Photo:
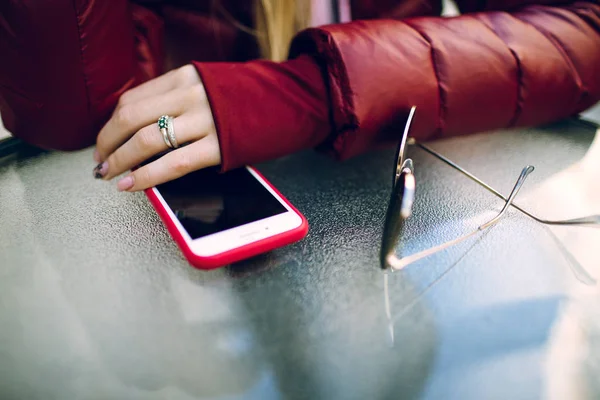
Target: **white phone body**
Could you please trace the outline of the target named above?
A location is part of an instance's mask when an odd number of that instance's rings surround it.
[[[259,253],[281,245],[287,233],[291,234],[289,242],[298,240],[306,235],[307,226],[305,218],[263,177],[251,167],[246,167],[235,172],[235,179],[229,179],[227,183],[240,182],[240,186],[250,189],[243,193],[203,197],[197,194],[182,207],[182,200],[176,196],[186,196],[185,192],[174,196],[171,189],[165,188],[165,194],[161,190],[161,186],[148,189],[151,193],[146,192],[161,217],[182,249],[201,259],[209,259],[228,253],[235,258],[243,258],[247,254]],[[218,220],[223,217],[219,214],[220,201],[226,201],[229,195],[229,202],[237,202],[241,209],[252,203],[248,208],[248,216],[242,215],[235,218],[249,222],[229,227],[234,222]],[[190,226],[198,224],[210,231],[217,220],[221,227],[215,227],[213,232],[199,237]],[[237,249],[245,249],[245,253],[238,257],[234,256]],[[190,219],[185,212],[200,216],[201,222],[195,217]],[[260,248],[247,252],[256,243],[260,243]],[[273,246],[269,245],[271,238],[277,238],[277,243],[273,242]],[[180,235],[173,235],[173,229],[177,230]],[[245,203],[241,198],[248,199]],[[226,191],[231,192],[231,186]],[[190,254],[186,254],[191,261]],[[250,182],[251,178],[256,183]],[[173,207],[178,208],[177,212]],[[217,182],[218,178],[213,178]]]

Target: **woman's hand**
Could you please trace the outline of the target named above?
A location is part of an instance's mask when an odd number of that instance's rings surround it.
[[[123,93],[111,118],[99,133],[94,158],[99,164],[94,170],[95,177],[108,180],[127,171],[148,159],[168,149],[157,123],[158,118],[163,115],[173,116],[174,131],[178,143],[186,145],[167,153],[156,160],[132,172],[118,182],[117,186],[120,191],[139,191],[177,178],[199,169],[220,164],[220,149],[213,118],[205,90],[197,71],[192,65],[186,65]]]

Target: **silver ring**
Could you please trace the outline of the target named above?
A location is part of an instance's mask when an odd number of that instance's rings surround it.
[[[163,137],[163,139],[165,143],[168,148],[173,148],[168,136],[167,129],[165,128],[161,128],[160,131]]]
[[[168,137],[170,141],[173,148],[176,149],[179,147],[175,134],[174,127],[174,118],[170,116],[168,116],[167,131]]]
[[[168,122],[170,117],[167,115],[163,115],[157,120],[158,127],[163,137],[164,142],[168,148],[173,149],[173,145],[170,140],[168,130]]]

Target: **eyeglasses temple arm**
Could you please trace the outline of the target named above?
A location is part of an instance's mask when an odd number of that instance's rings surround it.
[[[425,145],[421,143],[411,140],[411,143],[414,144],[422,149],[468,177],[498,197],[506,201],[508,200],[499,192],[472,174],[449,159]],[[521,212],[538,222],[549,225],[600,225],[600,215],[593,215],[567,220],[548,220],[542,219],[530,213],[514,203],[511,205]]]
[[[529,174],[534,171],[535,167],[529,165],[524,167],[515,185],[502,209],[497,216],[488,222],[482,225],[477,229],[484,230],[493,225],[497,223],[505,214],[507,210],[511,205],[513,203],[514,199],[520,190],[526,179]]]

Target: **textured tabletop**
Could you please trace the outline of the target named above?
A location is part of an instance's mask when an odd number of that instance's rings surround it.
[[[311,228],[305,241],[217,271],[201,272],[188,266],[143,194],[119,194],[114,185],[92,179],[92,151],[15,156],[0,160],[0,399],[116,399],[539,399],[592,399],[600,397],[600,287],[584,283],[586,273],[600,279],[600,228],[548,228],[511,209],[505,219],[486,233],[393,274],[384,274],[377,265],[382,226],[390,190],[393,149],[375,151],[342,163],[305,151],[258,167],[308,218]],[[442,140],[429,144],[506,194],[526,163],[536,167],[516,202],[542,217],[556,219],[600,212],[600,136],[593,127],[573,120],[538,129],[502,132]],[[503,202],[419,148],[410,147],[417,177],[417,200],[402,243],[405,253],[412,253],[451,239],[476,227],[500,209]]]

